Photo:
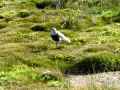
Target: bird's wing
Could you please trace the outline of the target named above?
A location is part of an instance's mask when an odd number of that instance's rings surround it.
[[[58,31],[57,32],[58,34],[61,39],[61,40],[65,41],[69,43],[71,42],[69,38],[67,37],[62,33]]]

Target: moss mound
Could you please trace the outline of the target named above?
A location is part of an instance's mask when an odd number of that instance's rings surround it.
[[[27,17],[31,15],[31,13],[27,11],[22,11],[18,13],[17,16],[23,18]]]
[[[0,23],[0,29],[2,29],[6,27],[7,27],[7,23]]]
[[[56,8],[57,6],[57,2],[54,0],[45,0],[44,2],[44,0],[40,2],[36,2],[36,7],[39,9],[44,9],[49,7]]]
[[[119,71],[120,69],[120,63],[118,63],[120,59],[120,57],[111,53],[99,53],[85,57],[81,60],[79,60],[81,61],[71,67],[71,69],[67,71],[68,73],[75,74],[84,74],[97,73],[111,71]]]
[[[46,26],[41,24],[42,25],[37,24],[35,26],[34,24],[31,28],[31,30],[36,31],[47,31],[47,27]]]

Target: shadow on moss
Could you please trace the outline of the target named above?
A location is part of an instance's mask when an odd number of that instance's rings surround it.
[[[97,53],[97,54],[84,57],[84,58],[77,63],[72,66],[72,67],[67,70],[66,70],[65,74],[74,74],[72,75],[76,74],[74,75],[79,74],[90,74],[104,72],[112,71],[116,71],[120,70],[120,63],[118,63],[120,58],[120,57],[111,53]]]

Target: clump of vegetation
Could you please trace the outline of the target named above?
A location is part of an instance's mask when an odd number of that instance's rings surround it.
[[[120,11],[118,9],[117,11],[113,9],[113,10],[104,11],[102,12],[102,16],[103,20],[107,22],[107,23],[118,22],[120,21],[119,15],[120,17]]]
[[[64,73],[66,69],[70,68],[74,63],[75,65],[75,59],[77,59],[73,56],[67,55],[66,56],[61,54],[56,54],[58,55],[49,55],[48,58],[52,61],[50,62],[54,62],[54,65],[63,73]],[[60,63],[59,64],[59,62],[60,62]]]
[[[0,14],[0,19],[4,19],[5,18],[1,15]]]
[[[46,26],[41,24],[42,25],[37,24],[35,25],[34,25],[30,28],[34,31],[47,31],[47,30]]]
[[[33,81],[37,80],[34,78],[36,78],[38,74],[33,70],[24,65],[15,65],[12,67],[11,68],[9,72],[3,72],[5,71],[1,72],[0,73],[0,80],[1,80],[0,84],[4,86],[4,85],[13,84],[15,80],[19,81],[15,83],[17,84],[22,83],[20,84],[29,82],[29,80],[31,79],[30,83],[32,81]]]
[[[85,57],[76,64],[72,66],[70,71],[67,72],[70,72],[72,74],[83,74],[96,73],[110,71],[114,71],[118,70],[116,71],[120,70],[119,63],[118,64],[120,57],[115,55],[111,53],[106,52],[104,53],[97,53],[93,55],[90,55]]]
[[[55,81],[59,79],[55,76],[50,74],[45,73],[47,74],[44,74],[40,76],[41,80],[42,81],[44,82],[53,81],[51,80]]]
[[[5,23],[0,23],[0,29],[2,29],[8,26],[7,25],[6,23]]]
[[[49,71],[45,71],[40,75],[39,79],[40,77],[40,81],[46,84],[51,87],[60,87],[65,85],[63,84],[65,84],[63,79],[62,78],[62,74],[58,73],[59,72]]]
[[[44,1],[44,0],[40,2],[38,2],[36,3],[36,7],[39,9],[43,9],[48,7],[51,6],[55,8],[56,7],[55,4],[55,0],[48,0]]]
[[[18,12],[17,16],[23,18],[25,18],[31,15],[31,13],[27,11],[20,11],[22,12]]]
[[[43,1],[38,2],[40,1],[35,1],[37,9],[38,8],[39,9],[52,8],[56,9],[61,8],[63,8],[65,5],[66,0],[45,0],[47,1],[41,0]]]

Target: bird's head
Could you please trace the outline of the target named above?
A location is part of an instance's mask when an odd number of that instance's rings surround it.
[[[51,34],[53,35],[57,34],[57,31],[55,27],[54,26],[51,30]]]

